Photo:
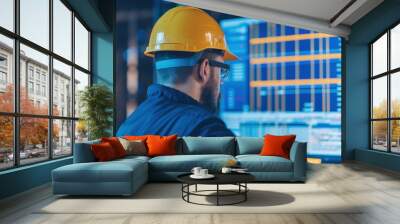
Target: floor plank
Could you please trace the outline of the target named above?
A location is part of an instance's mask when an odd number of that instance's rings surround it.
[[[395,224],[400,223],[400,174],[354,162],[349,162],[341,164],[310,164],[307,183],[314,183],[322,186],[350,203],[362,205],[362,212],[357,214],[42,214],[32,213],[38,208],[57,199],[51,193],[50,185],[45,185],[4,200],[0,201],[0,223],[33,224],[59,224],[74,223],[91,224],[95,223],[114,224],[181,224],[218,224],[222,223],[237,224],[258,224],[267,223],[271,224],[292,223],[318,224],[322,223],[333,224],[337,223],[354,224],[363,223]]]

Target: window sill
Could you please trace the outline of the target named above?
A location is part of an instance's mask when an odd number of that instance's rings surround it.
[[[68,157],[63,157],[58,159],[54,159],[46,161],[40,162],[34,164],[26,165],[20,167],[12,168],[6,170],[0,171],[0,176],[3,175],[7,174],[21,171],[33,168],[51,164],[64,161],[71,159],[72,161],[73,156],[66,156]]]

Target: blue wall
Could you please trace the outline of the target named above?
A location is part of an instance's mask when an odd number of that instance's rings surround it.
[[[374,165],[381,166],[388,169],[396,170],[399,167],[393,161],[400,163],[399,156],[391,155],[393,159],[377,162],[379,160],[387,158],[387,155],[383,156],[381,152],[378,152],[369,150],[369,84],[369,49],[368,44],[392,25],[400,21],[400,0],[385,0],[385,1],[361,19],[351,27],[351,35],[346,43],[345,50],[346,63],[345,76],[345,99],[346,103],[345,114],[345,129],[346,127],[343,155],[344,160],[354,159]],[[358,150],[365,150],[360,152]]]
[[[91,54],[92,58],[92,77],[93,83],[102,83],[113,89],[113,31],[112,27],[107,27],[107,23],[104,21],[114,20],[109,16],[112,16],[114,1],[98,1],[98,2],[91,0],[91,5],[83,2],[84,1],[68,0],[72,7],[76,10],[89,26],[92,32],[92,36],[91,40],[92,46],[92,50]],[[0,172],[0,199],[11,196],[13,195],[47,183],[51,180],[51,171],[56,168],[62,166],[72,163],[72,157],[49,161],[17,168]],[[107,18],[103,19],[99,13],[99,8],[107,8],[112,11],[107,13]]]
[[[51,181],[51,171],[56,168],[62,166],[72,163],[72,159],[70,156],[69,158],[65,158],[27,166],[1,172],[0,175],[1,190],[0,191],[0,199],[22,192],[38,186],[42,185]]]
[[[93,67],[92,65],[93,79],[93,83],[99,83],[104,84],[112,89],[113,87],[113,33],[93,33],[92,38],[92,59]]]

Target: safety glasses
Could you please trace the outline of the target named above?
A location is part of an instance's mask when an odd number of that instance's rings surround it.
[[[210,60],[209,58],[209,65],[212,66],[221,68],[220,78],[225,79],[228,75],[230,70],[230,66],[227,64],[213,60]]]

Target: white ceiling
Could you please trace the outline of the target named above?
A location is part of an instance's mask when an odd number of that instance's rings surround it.
[[[260,19],[275,23],[291,25],[316,31],[326,33],[337,35],[347,38],[350,33],[350,26],[382,2],[384,0],[167,0],[178,4],[189,5],[205,9],[249,18]],[[339,12],[349,4],[349,7],[340,13]]]

